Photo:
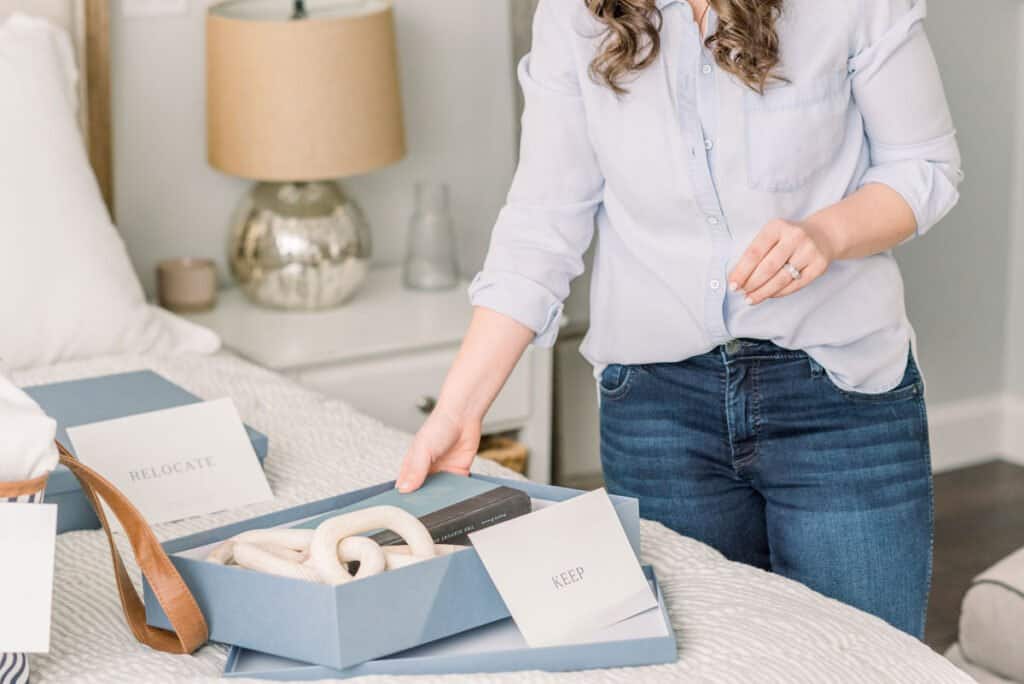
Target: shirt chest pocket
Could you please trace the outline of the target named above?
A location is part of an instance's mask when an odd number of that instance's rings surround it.
[[[833,161],[842,145],[846,130],[851,94],[848,73],[844,70],[833,75],[803,82],[789,83],[769,88],[763,96],[748,90],[744,96],[748,181],[751,188],[771,192],[786,192],[798,189]]]

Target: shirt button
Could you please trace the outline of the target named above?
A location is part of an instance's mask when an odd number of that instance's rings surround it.
[[[706,150],[710,151],[714,147],[714,143],[711,139],[707,139],[704,141],[704,145],[706,149]]]
[[[704,64],[702,68],[702,73],[706,75],[708,75],[712,73],[712,66],[709,64]]]
[[[707,219],[707,223],[710,225],[714,226],[719,224],[719,221],[717,217],[713,216],[708,216]]]
[[[720,281],[716,279],[717,280],[711,280],[709,284],[710,288],[715,291],[717,291],[721,286],[721,285]]]

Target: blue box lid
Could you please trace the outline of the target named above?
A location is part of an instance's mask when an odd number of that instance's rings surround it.
[[[644,571],[658,600],[658,607],[645,614],[616,625],[594,640],[564,646],[537,648],[528,648],[511,618],[503,620],[389,656],[340,670],[265,654],[235,646],[231,648],[223,674],[225,678],[244,678],[298,681],[348,678],[373,675],[435,675],[534,670],[561,671],[651,665],[675,662],[678,658],[676,639],[664,599],[652,566],[645,566]],[[642,627],[638,626],[637,620],[646,620]],[[631,632],[630,621],[638,631]]]
[[[111,375],[26,387],[22,389],[50,416],[58,422],[57,439],[74,454],[74,448],[68,437],[66,428],[196,403],[203,400],[151,370],[144,370]],[[60,465],[48,478],[46,492],[51,495],[80,489],[78,481],[66,467]],[[267,454],[267,436],[248,426],[244,426],[261,462]]]

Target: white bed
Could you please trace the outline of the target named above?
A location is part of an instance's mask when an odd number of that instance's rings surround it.
[[[935,684],[972,681],[944,658],[877,619],[823,597],[794,582],[726,560],[709,547],[680,536],[655,523],[642,522],[643,561],[655,565],[679,641],[679,661],[669,666],[559,674],[533,673],[412,678],[399,681],[504,682],[808,682],[906,682]],[[210,357],[191,356],[176,358],[110,357],[14,373],[15,381],[26,385],[149,367],[205,398],[233,397],[245,421],[271,437],[266,469],[276,498],[272,503],[160,526],[155,530],[162,540],[393,478],[409,437],[358,413],[341,402],[330,400],[227,354]],[[225,663],[226,648],[209,645],[192,657],[160,654],[137,644],[122,619],[104,536],[100,531],[66,533],[58,537],[51,654],[33,658],[34,682],[96,682],[203,681],[218,678]],[[480,472],[510,475],[492,463],[479,463]],[[360,681],[388,681],[384,677]]]

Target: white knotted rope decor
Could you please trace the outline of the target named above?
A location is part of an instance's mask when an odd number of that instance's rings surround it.
[[[282,528],[249,530],[221,543],[208,554],[207,560],[219,564],[233,564],[263,573],[333,585],[340,584],[450,553],[462,547],[435,543],[426,527],[413,515],[395,506],[376,506],[328,518],[315,529]],[[392,530],[404,539],[407,544],[382,547],[372,539],[360,534],[379,529]],[[359,567],[354,576],[348,571],[347,563],[359,561]]]

